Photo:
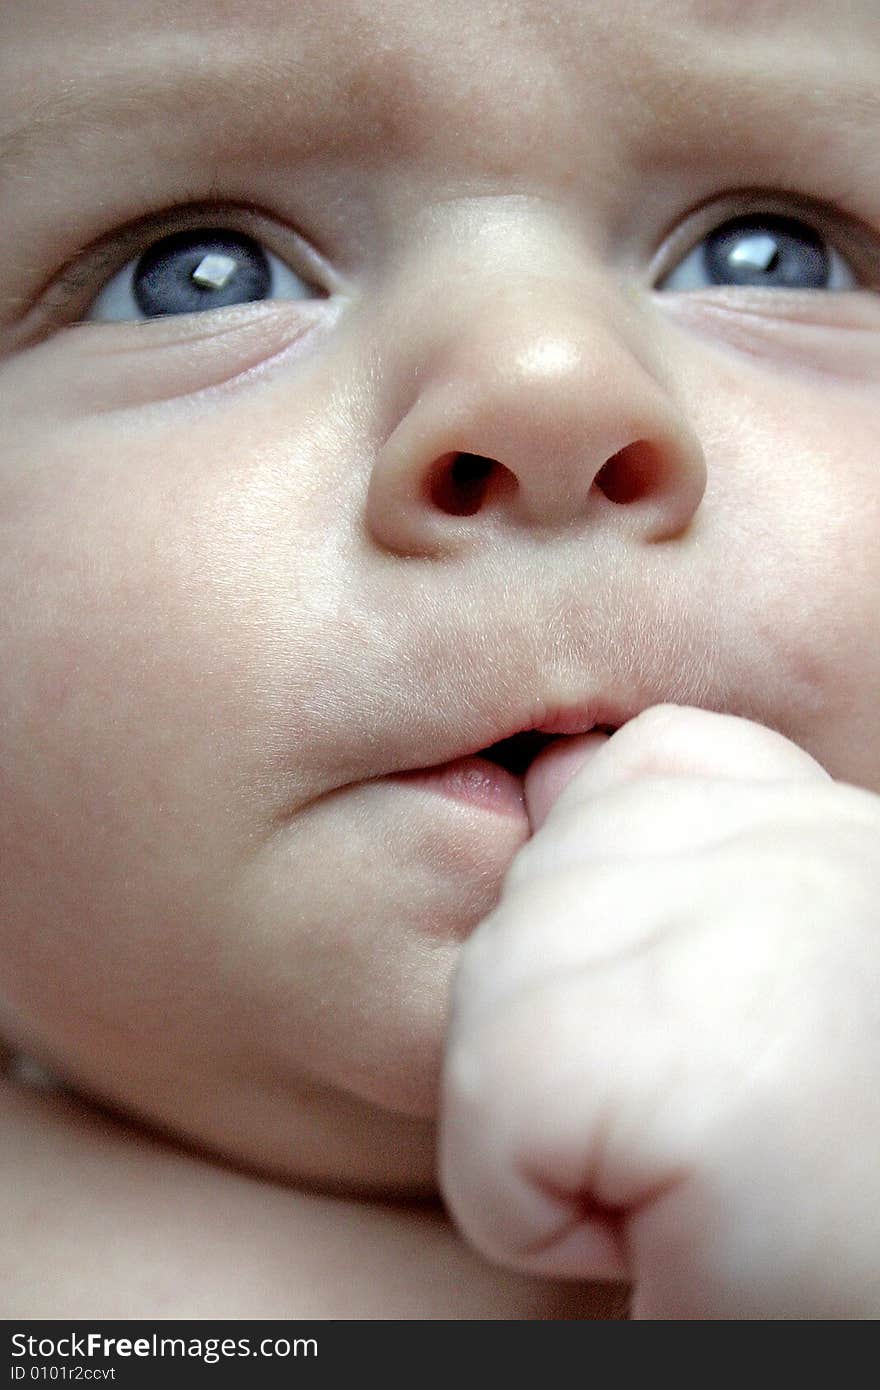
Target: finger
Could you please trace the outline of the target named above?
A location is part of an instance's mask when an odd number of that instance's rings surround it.
[[[626,1279],[629,1273],[616,1212],[604,1205],[593,1189],[591,1167],[607,1101],[607,1087],[589,1083],[603,1071],[594,1033],[583,1025],[580,992],[566,1000],[571,988],[555,983],[547,995],[540,989],[491,1013],[462,1037],[455,1035],[446,1056],[441,1097],[438,1155],[440,1182],[449,1210],[466,1237],[491,1260],[536,1274],[587,1279]]]
[[[663,943],[654,939],[588,965],[545,974],[498,1000],[461,999],[448,1045],[441,1098],[440,1177],[449,1208],[467,1237],[490,1258],[522,1270],[553,1277],[626,1278],[637,1284],[636,1311],[642,1316],[754,1316],[762,1306],[786,1317],[800,1307],[858,1307],[876,1288],[876,1175],[877,1093],[872,1058],[865,1055],[864,1019],[876,1013],[877,977],[870,952],[828,949],[839,937],[838,900],[844,921],[862,916],[873,939],[872,911],[838,894],[819,950],[795,930],[810,910],[802,901],[780,932],[764,920],[744,951],[738,947],[733,893],[723,894],[730,931],[677,930]],[[842,1140],[847,1182],[827,1184],[835,1134]],[[748,923],[764,897],[758,886],[744,908]],[[860,1192],[858,1226],[852,1224],[851,1192]],[[829,1013],[829,990],[847,1001]]]
[[[569,783],[593,760],[611,737],[603,733],[589,733],[584,735],[558,738],[538,755],[526,772],[524,786],[526,805],[533,834],[542,826],[551,809]]]
[[[557,741],[540,754],[526,774],[526,799],[534,835],[513,862],[505,886],[522,881],[523,877],[595,856],[676,853],[737,834],[750,825],[769,825],[790,817],[815,818],[825,791],[842,788],[808,753],[778,733],[740,718],[686,707],[656,705],[610,736],[593,734]],[[813,784],[821,794],[798,805],[804,782]],[[855,802],[858,789],[846,788]]]
[[[775,730],[738,716],[687,706],[664,704],[646,709],[594,749],[590,747],[577,770],[577,794],[594,795],[619,782],[649,776],[673,776],[757,781],[830,780],[830,774],[805,750]],[[574,777],[569,777],[559,795],[571,787]]]

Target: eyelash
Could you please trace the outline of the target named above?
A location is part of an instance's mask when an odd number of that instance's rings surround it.
[[[54,327],[71,321],[72,315],[85,309],[108,281],[130,261],[139,257],[156,241],[170,234],[220,222],[228,228],[250,236],[268,246],[314,289],[316,297],[326,297],[330,291],[321,284],[322,279],[336,284],[326,260],[305,237],[289,226],[279,235],[277,222],[255,205],[192,198],[123,227],[108,241],[102,241],[82,251],[59,271],[42,291],[43,311]]]
[[[276,222],[255,205],[200,198],[183,202],[122,228],[109,242],[101,242],[81,253],[56,274],[48,287],[42,291],[43,310],[52,328],[71,322],[71,315],[84,310],[111,276],[162,236],[216,222],[268,244],[321,298],[332,292],[319,282],[333,280],[328,263],[311,242],[289,227],[282,238],[278,235]],[[756,216],[776,214],[794,218],[813,228],[826,243],[851,260],[861,288],[880,288],[880,259],[875,233],[840,207],[824,205],[797,194],[769,194],[765,188],[716,194],[669,224],[660,237],[660,246],[646,272],[651,284],[664,278],[711,232],[733,218],[746,214]],[[777,288],[769,293],[785,293]]]
[[[731,190],[713,195],[670,224],[662,233],[660,248],[652,260],[648,272],[652,281],[664,278],[711,232],[731,220],[746,215],[756,217],[778,215],[799,221],[816,232],[827,245],[849,260],[862,288],[880,289],[880,247],[877,230],[869,228],[861,219],[848,212],[839,204],[823,203],[792,191],[776,193],[760,188]],[[788,293],[816,293],[810,290],[793,290]],[[766,293],[780,294],[786,292],[774,288]]]

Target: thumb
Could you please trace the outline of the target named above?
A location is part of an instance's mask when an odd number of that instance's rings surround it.
[[[830,775],[810,754],[782,734],[743,717],[687,706],[661,703],[642,712],[610,736],[596,733],[558,739],[548,745],[529,767],[525,780],[526,802],[533,833],[540,828],[557,802],[562,806],[584,798],[593,798],[619,783],[649,776],[764,781],[830,780]]]

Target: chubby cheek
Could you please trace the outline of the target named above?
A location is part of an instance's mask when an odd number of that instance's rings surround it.
[[[706,628],[707,649],[728,662],[732,687],[749,701],[735,711],[778,730],[807,750],[833,777],[880,792],[880,737],[876,715],[880,673],[880,567],[880,470],[876,440],[880,390],[828,370],[825,377],[724,361],[718,356],[691,381],[692,408],[710,467],[703,522],[707,569],[694,593],[695,606],[713,614],[714,633]]]
[[[448,810],[447,860],[438,864],[433,821],[414,835],[408,803],[333,764],[328,692],[352,673],[349,631],[332,646],[344,567],[329,563],[324,497],[309,502],[308,479],[243,450],[231,464],[217,462],[232,437],[228,421],[175,431],[145,425],[131,441],[112,424],[26,435],[1,460],[0,695],[5,734],[0,779],[0,952],[0,1031],[95,1093],[229,1152],[290,1171],[291,1153],[304,1155],[319,1178],[335,1166],[320,1144],[349,1115],[357,1161],[397,1177],[408,1172],[409,1125],[422,1170],[434,1160],[424,1132],[433,1115],[448,992],[459,936],[495,905],[505,846],[487,860],[459,811]],[[265,439],[267,421],[240,419],[234,438]],[[397,1149],[380,1132],[391,1111],[402,1128]],[[380,1157],[355,1138],[373,1128]],[[300,530],[290,522],[297,493]]]
[[[189,662],[196,662],[203,637],[190,620],[184,627],[163,558],[173,554],[173,531],[159,544],[161,517],[130,499],[127,517],[122,498],[78,457],[48,459],[30,494],[21,488],[2,563],[3,618],[0,699],[5,725],[3,766],[0,772],[0,842],[3,860],[4,988],[13,1033],[18,1022],[66,1050],[103,1048],[106,1058],[121,1058],[136,1048],[162,1048],[162,1032],[181,1005],[191,1013],[208,986],[204,962],[211,958],[213,905],[205,899],[205,885],[222,883],[235,848],[236,824],[227,811],[231,766],[224,753],[223,708],[201,712]],[[49,477],[64,505],[53,504]]]
[[[801,432],[802,448],[792,456],[787,475],[790,488],[788,535],[799,560],[792,565],[785,610],[777,613],[779,630],[796,634],[799,655],[792,665],[793,736],[836,778],[880,793],[880,727],[877,720],[877,702],[880,686],[880,562],[880,462],[876,442],[876,421],[880,407],[880,390],[828,391],[823,412],[813,407],[808,438]],[[798,491],[798,471],[806,473]]]
[[[4,726],[0,786],[0,838],[4,987],[10,1020],[64,1030],[71,1046],[101,1043],[110,1057],[167,1046],[170,1020],[190,1018],[197,1047],[219,1045],[224,1008],[216,984],[230,889],[265,795],[261,739],[250,696],[265,678],[246,639],[249,567],[259,536],[232,553],[230,535],[248,521],[236,507],[227,471],[217,463],[222,431],[217,427],[146,423],[130,436],[117,419],[61,421],[44,429],[14,418],[0,464],[0,704]]]

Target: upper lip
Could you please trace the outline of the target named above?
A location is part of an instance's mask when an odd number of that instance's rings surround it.
[[[429,764],[419,763],[420,767],[441,765],[468,756],[485,754],[499,744],[523,734],[554,736],[569,736],[586,733],[599,726],[618,728],[655,701],[626,699],[597,695],[567,703],[560,701],[534,701],[517,715],[482,721],[469,735],[459,731],[457,742],[450,741],[448,746],[438,738],[433,744],[434,756]],[[544,744],[536,736],[532,752],[537,753]]]

